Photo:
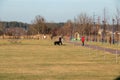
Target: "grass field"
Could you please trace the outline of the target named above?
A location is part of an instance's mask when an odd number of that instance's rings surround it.
[[[47,40],[23,40],[19,43],[11,43],[10,41],[6,40],[0,40],[0,80],[113,80],[118,77],[120,76],[120,57],[118,57],[118,63],[116,63],[116,56],[113,54],[112,54],[105,52],[91,49],[79,46],[75,46],[71,44],[65,43],[65,45],[61,46],[55,46],[53,45],[53,41]]]
[[[107,43],[97,42],[86,42],[87,44],[94,45],[107,48],[113,49],[117,49],[120,50],[120,42],[118,45],[117,43],[109,45],[111,44]]]

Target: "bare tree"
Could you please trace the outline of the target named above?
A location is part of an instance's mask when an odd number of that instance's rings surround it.
[[[13,36],[15,40],[17,37],[17,39],[21,37],[19,36],[23,36],[26,35],[26,30],[22,29],[24,28],[14,27],[10,27],[12,28],[6,28],[5,30],[5,34],[9,36]]]
[[[35,29],[35,24],[33,24],[29,26],[27,33],[29,35],[33,35],[38,34],[38,32],[36,28]]]
[[[4,31],[4,27],[2,22],[0,20],[0,35],[3,35]]]
[[[120,9],[118,7],[116,10],[117,14],[116,15],[116,20],[117,24],[116,27],[116,31],[119,31],[120,30],[119,26],[120,20]]]
[[[85,13],[81,13],[77,18],[76,20],[77,22],[76,21],[77,25],[77,30],[80,34],[81,32],[81,35],[85,35],[84,34],[88,35],[91,31],[92,18],[90,17]]]
[[[116,25],[114,25],[115,33],[116,31],[115,38],[118,43],[119,41],[119,37],[120,25],[119,26],[120,22],[120,9],[118,8],[116,8],[116,13],[115,17]]]
[[[47,32],[47,28],[45,20],[42,16],[38,15],[37,17],[36,15],[34,22],[32,26],[33,26],[35,30],[33,31],[37,31],[34,33],[41,34],[46,34]]]
[[[103,22],[102,29],[103,29],[102,36],[102,42],[103,42],[107,41],[107,37],[106,32],[109,26],[107,26],[108,22],[107,20],[108,20],[106,12],[106,8],[104,8],[103,13],[103,19],[102,24]]]
[[[68,20],[66,24],[60,29],[60,33],[63,35],[65,35],[72,36],[73,34],[74,29],[73,24],[71,20]]]

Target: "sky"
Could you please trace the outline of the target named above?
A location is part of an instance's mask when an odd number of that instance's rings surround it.
[[[106,11],[110,17],[114,17],[114,16],[116,12],[116,7],[119,7],[120,1],[120,0],[0,0],[0,20],[3,21],[18,21],[22,22],[31,23],[35,18],[35,16],[39,15],[44,17],[45,18],[47,22],[66,22],[68,20],[74,20],[75,16],[76,17],[82,13],[86,13],[91,16],[94,14],[97,16],[103,16],[103,11],[105,7]]]

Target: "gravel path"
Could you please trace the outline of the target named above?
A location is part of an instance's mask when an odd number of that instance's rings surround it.
[[[118,53],[116,54],[120,54],[120,50],[115,49],[105,48],[98,46],[85,44],[85,46],[83,47],[85,47],[98,50],[104,51],[114,54]],[[77,46],[82,46],[82,44],[74,42],[68,42],[71,43]]]

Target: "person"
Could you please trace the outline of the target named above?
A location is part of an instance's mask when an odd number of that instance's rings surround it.
[[[109,40],[110,46],[111,44],[111,39],[112,41],[111,37],[110,35]]]
[[[62,37],[60,35],[59,40],[60,44],[62,45],[63,44],[62,41]]]
[[[43,39],[46,39],[48,37],[45,35],[43,35]]]
[[[84,46],[85,39],[84,35],[81,39],[82,43],[82,46]]]

